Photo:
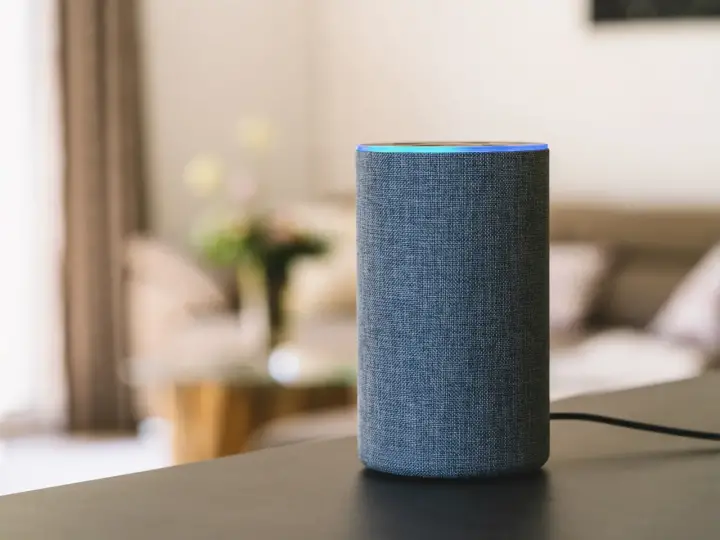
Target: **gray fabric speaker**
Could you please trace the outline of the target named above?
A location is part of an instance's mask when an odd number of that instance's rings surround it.
[[[549,152],[546,145],[525,143],[405,143],[357,147],[358,297],[359,363],[358,387],[360,460],[369,468],[398,475],[451,478],[496,475],[540,469],[549,455],[548,205],[548,176]]]

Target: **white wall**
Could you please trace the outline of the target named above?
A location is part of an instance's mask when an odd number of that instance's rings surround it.
[[[555,199],[590,197],[636,203],[720,203],[720,21],[631,24],[595,27],[589,21],[587,0],[454,0],[450,3],[431,0],[318,0],[312,30],[314,67],[312,85],[313,136],[312,161],[317,182],[343,190],[353,190],[353,149],[358,142],[411,139],[524,139],[550,142],[552,151],[552,192]]]
[[[304,190],[307,179],[308,76],[307,17],[304,0],[263,1],[259,0],[144,0],[141,4],[145,95],[151,223],[155,233],[177,245],[185,244],[189,226],[200,205],[188,192],[182,182],[182,169],[192,157],[201,152],[217,153],[229,159],[237,155],[237,124],[243,117],[266,117],[272,124],[277,137],[275,151],[265,175],[275,197],[290,197]]]
[[[236,122],[244,116],[267,116],[281,136],[267,176],[275,198],[289,198],[314,191],[354,191],[354,148],[358,142],[407,139],[520,139],[548,141],[552,149],[552,191],[555,198],[611,199],[633,203],[720,203],[720,21],[623,24],[595,27],[589,20],[588,0],[455,0],[445,3],[433,0],[143,0],[145,88],[152,223],[157,234],[181,245],[199,205],[181,183],[182,168],[195,153],[208,151],[234,155]]]

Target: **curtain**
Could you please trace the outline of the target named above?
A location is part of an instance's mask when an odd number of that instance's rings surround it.
[[[75,431],[117,431],[134,429],[136,421],[133,409],[132,390],[121,376],[127,351],[124,267],[125,237],[143,227],[142,194],[142,162],[136,6],[136,0],[58,0],[65,169],[64,173],[65,233],[65,358],[69,430]]]

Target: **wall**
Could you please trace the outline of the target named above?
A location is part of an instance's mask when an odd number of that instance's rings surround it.
[[[268,118],[277,136],[275,152],[265,172],[268,188],[274,198],[291,197],[303,191],[307,182],[307,132],[308,118],[307,13],[304,0],[283,0],[280,9],[278,3],[255,0],[144,0],[141,4],[148,162],[151,225],[156,234],[178,246],[186,242],[188,229],[201,203],[191,196],[182,183],[182,169],[194,155],[203,152],[218,153],[228,158],[237,155],[236,131],[239,120],[248,117]]]
[[[312,29],[314,69],[312,83],[313,138],[312,155],[315,177],[320,184],[345,191],[354,189],[353,148],[359,142],[411,139],[519,139],[548,141],[552,149],[552,192],[555,199],[589,197],[635,203],[720,203],[720,21],[649,23],[594,27],[589,21],[587,2],[575,0],[456,0],[442,3],[430,0],[318,0]]]

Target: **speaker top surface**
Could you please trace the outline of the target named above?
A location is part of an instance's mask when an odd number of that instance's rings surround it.
[[[543,143],[521,142],[507,142],[485,141],[475,142],[457,141],[455,142],[414,142],[382,143],[362,144],[357,146],[357,152],[415,153],[479,153],[533,151],[543,151],[548,150],[548,145]]]

